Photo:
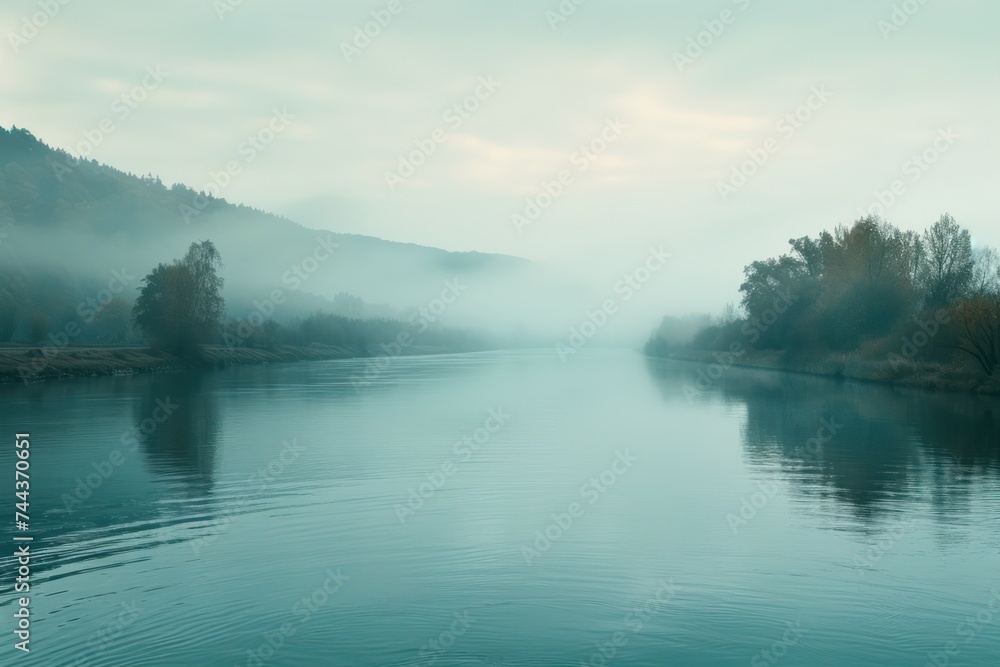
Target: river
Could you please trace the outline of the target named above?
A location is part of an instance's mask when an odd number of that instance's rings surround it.
[[[29,666],[305,666],[752,665],[1000,665],[1000,400],[768,372],[647,359],[629,350],[585,350],[562,362],[552,350],[395,358],[363,388],[351,381],[368,367],[363,359],[241,368],[203,375],[183,373],[0,386],[1,469],[11,517],[14,511],[14,433],[31,435],[31,653],[15,651],[12,524],[4,522],[1,664]]]

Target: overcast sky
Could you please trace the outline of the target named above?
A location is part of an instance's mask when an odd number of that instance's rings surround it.
[[[569,16],[559,15],[559,0],[346,2],[244,0],[237,8],[209,0],[67,2],[40,30],[25,29],[25,18],[41,11],[38,0],[7,0],[0,11],[0,125],[26,127],[46,142],[78,154],[87,130],[113,126],[88,156],[119,168],[203,189],[232,160],[241,168],[221,196],[292,217],[305,225],[454,249],[503,252],[549,262],[596,284],[635,267],[652,243],[673,253],[672,277],[656,289],[664,309],[694,309],[702,299],[714,310],[735,297],[745,263],[784,251],[788,239],[853,221],[899,180],[885,217],[902,228],[922,230],[948,210],[982,242],[1000,246],[1000,228],[995,209],[1000,107],[1000,47],[995,35],[1000,6],[986,0],[908,0],[909,16],[888,0],[671,2],[586,0]],[[518,231],[511,218],[563,172],[565,190],[537,220]],[[442,141],[405,182],[388,185],[386,175],[439,128]],[[268,145],[250,151],[244,141],[270,125],[275,108],[295,117]],[[719,191],[751,153],[768,159],[741,187]],[[374,16],[391,19],[367,45],[354,37]],[[118,100],[146,80],[141,103]],[[591,142],[605,152],[591,160],[578,151]],[[448,110],[479,92],[462,116]],[[924,153],[932,165],[907,162]],[[158,67],[160,83],[146,73]]]

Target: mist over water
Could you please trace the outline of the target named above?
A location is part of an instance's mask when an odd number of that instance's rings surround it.
[[[684,393],[703,367],[613,351],[583,351],[564,364],[549,350],[396,359],[377,381],[361,392],[349,382],[362,360],[236,369],[200,377],[182,374],[85,380],[2,389],[4,430],[32,423],[39,480],[34,488],[35,544],[44,548],[35,576],[36,652],[16,658],[25,665],[80,664],[120,665],[249,664],[263,650],[264,664],[493,665],[600,664],[603,650],[619,665],[742,665],[782,653],[782,665],[921,664],[954,641],[961,651],[954,664],[986,664],[1000,651],[995,624],[984,622],[995,594],[1000,543],[991,527],[1000,511],[1000,407],[997,400],[736,369],[694,398]],[[11,451],[2,451],[0,465],[13,465]]]
[[[982,0],[611,2],[576,0],[302,2],[9,0],[0,4],[0,436],[0,498],[15,499],[0,536],[0,667],[664,667],[996,666],[1000,661],[1000,235],[995,213],[1000,5]]]

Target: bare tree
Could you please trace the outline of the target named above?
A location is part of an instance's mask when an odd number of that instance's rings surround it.
[[[952,307],[952,317],[958,332],[958,348],[972,357],[987,375],[992,375],[1000,366],[1000,297],[993,295],[967,300]]]
[[[927,307],[945,307],[965,295],[973,278],[974,261],[970,233],[958,225],[952,216],[945,214],[929,229],[925,232],[923,239],[924,257],[921,273],[921,285],[924,291]]]
[[[974,250],[974,263],[972,277],[969,292],[974,297],[1000,293],[1000,256],[995,249],[988,247],[982,247]]]
[[[719,318],[719,324],[724,327],[734,324],[739,318],[738,313],[735,305],[732,301],[725,305]]]

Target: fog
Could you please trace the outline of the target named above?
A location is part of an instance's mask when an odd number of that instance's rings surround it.
[[[68,189],[64,202],[88,221],[79,236],[24,228],[36,220],[16,220],[7,247],[38,270],[68,273],[99,289],[111,271],[126,264],[139,278],[157,264],[179,257],[193,240],[211,239],[223,254],[231,318],[246,317],[276,289],[289,291],[289,301],[273,314],[280,322],[326,307],[341,292],[363,299],[367,315],[407,319],[439,297],[450,279],[468,286],[434,323],[558,339],[588,320],[602,322],[592,343],[639,346],[663,316],[713,315],[738,298],[745,265],[786,251],[787,241],[878,213],[903,230],[922,231],[948,211],[984,245],[1000,245],[988,198],[996,144],[997,70],[983,57],[995,6],[972,2],[973,22],[939,2],[905,13],[859,1],[825,7],[735,0],[719,9],[680,3],[632,2],[628,11],[599,3],[508,3],[501,8],[450,2],[428,7],[407,4],[391,15],[379,5],[300,3],[293,12],[276,6],[186,1],[136,15],[115,1],[81,12],[61,5],[41,28],[31,26],[35,3],[19,0],[0,9],[0,23],[10,29],[0,71],[0,127],[25,127],[48,144],[67,153],[276,214],[291,222],[261,218],[249,209],[201,212],[182,224],[175,209],[150,216],[154,195],[104,208],[108,193]],[[339,235],[341,250],[306,280],[287,276],[328,232]],[[643,269],[652,252],[671,258],[655,271]]]
[[[986,0],[717,0],[572,0],[136,1],[4,0],[0,15],[0,431],[17,436],[0,451],[0,467],[14,472],[13,550],[0,558],[16,580],[16,598],[0,596],[17,639],[1,649],[28,665],[776,665],[997,664],[1000,640],[979,634],[1000,607],[997,523],[1000,511],[1000,234],[995,208],[1000,102],[999,3]]]
[[[599,325],[587,342],[640,347],[660,315],[662,304],[654,297],[671,273],[669,253],[652,246],[603,276],[595,271],[593,287],[540,263],[510,256],[475,253],[455,253],[409,244],[392,243],[373,238],[307,229],[291,222],[219,203],[223,211],[205,213],[188,225],[180,224],[171,209],[146,209],[142,220],[115,212],[72,214],[65,227],[8,223],[0,251],[3,270],[30,277],[34,284],[47,283],[54,294],[37,301],[52,307],[54,319],[86,312],[111,294],[133,302],[146,275],[157,265],[181,258],[191,243],[210,238],[222,255],[228,318],[245,321],[259,315],[285,324],[320,310],[359,318],[386,317],[398,320],[404,328],[427,326],[476,329],[508,340],[512,335],[528,345],[554,344],[585,322]],[[343,312],[345,294],[364,301]],[[142,197],[129,197],[131,206]]]

